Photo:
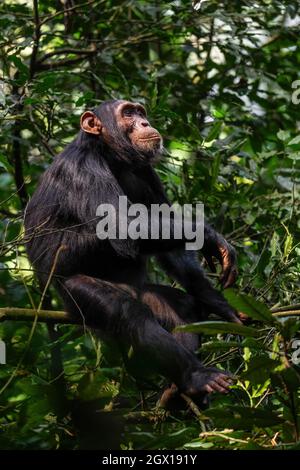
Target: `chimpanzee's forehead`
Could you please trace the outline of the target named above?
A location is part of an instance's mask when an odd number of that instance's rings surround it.
[[[123,106],[128,104],[129,105],[138,106],[142,106],[139,102],[135,102],[127,100],[119,99],[115,99],[117,100],[108,100],[103,102],[100,106],[101,107],[115,107]]]
[[[136,108],[140,108],[145,109],[143,105],[138,102],[134,102],[125,100],[117,100],[116,105],[116,110],[118,111],[123,108],[127,106]]]
[[[120,100],[122,99],[118,100],[111,100],[105,101],[98,107],[94,109],[95,114],[99,116],[101,118],[99,119],[104,119],[109,115],[113,115],[117,118],[125,107],[132,107],[138,109],[136,110],[141,110],[146,116],[146,111],[143,105],[137,102],[130,101],[126,100]]]

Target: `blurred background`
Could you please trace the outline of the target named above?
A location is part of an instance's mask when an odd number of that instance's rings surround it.
[[[157,168],[172,201],[182,203],[204,202],[207,219],[237,248],[240,274],[235,291],[248,295],[272,309],[300,303],[299,278],[300,265],[299,228],[300,136],[299,132],[300,88],[300,2],[296,0],[227,1],[207,0],[144,1],[92,0],[2,0],[0,9],[0,319],[7,307],[30,308],[39,303],[40,295],[22,244],[22,222],[23,212],[40,176],[53,159],[78,132],[80,113],[108,99],[119,98],[142,102],[146,106],[150,119],[163,135],[166,155]],[[0,365],[0,448],[183,448],[255,448],[299,441],[298,374],[278,390],[267,373],[279,367],[275,357],[299,329],[299,322],[290,318],[287,325],[287,337],[265,326],[262,343],[230,344],[232,337],[223,338],[223,351],[208,348],[208,363],[220,364],[227,361],[234,372],[245,366],[256,374],[255,388],[244,382],[237,386],[233,396],[215,398],[215,423],[207,427],[189,412],[180,419],[162,417],[152,411],[156,397],[151,384],[147,393],[141,394],[138,384],[126,373],[115,348],[103,344],[89,332],[85,334],[73,326],[62,325],[55,340],[49,338],[45,325],[11,320],[0,323],[0,336],[6,343],[7,365]],[[248,410],[238,424],[220,411],[236,404]],[[62,367],[59,380],[53,374],[53,361],[58,353]],[[167,281],[154,263],[150,266],[153,279]],[[60,309],[60,301],[53,292],[52,308]]]

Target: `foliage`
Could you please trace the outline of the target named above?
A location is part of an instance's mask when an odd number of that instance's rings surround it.
[[[22,213],[40,175],[54,157],[76,134],[80,113],[108,98],[134,99],[145,104],[153,121],[165,137],[166,156],[158,169],[172,199],[181,203],[204,202],[207,217],[238,248],[240,276],[236,290],[226,293],[230,302],[249,316],[248,324],[240,332],[234,326],[215,322],[191,327],[204,334],[202,353],[204,362],[229,369],[239,378],[230,395],[212,397],[211,407],[196,416],[189,410],[174,416],[154,408],[162,382],[136,383],[125,370],[115,347],[101,343],[88,332],[80,331],[74,326],[59,326],[59,337],[49,340],[46,325],[27,322],[4,321],[0,326],[0,336],[7,344],[7,365],[0,365],[0,448],[34,449],[77,448],[159,448],[216,449],[299,448],[299,368],[292,362],[293,342],[299,330],[298,309],[286,305],[299,303],[299,209],[300,145],[298,116],[299,106],[292,97],[299,74],[299,2],[295,0],[264,0],[257,2],[242,0],[171,1],[96,0],[67,2],[2,0],[0,7],[0,202],[0,307],[30,307],[39,305],[41,294],[33,278],[22,243]],[[51,379],[51,355],[60,344],[64,368],[64,381]],[[156,280],[165,279],[154,264],[151,276]],[[61,307],[57,298],[52,292],[54,309]],[[281,307],[282,313],[275,317],[270,310]],[[141,399],[140,388],[147,390]]]

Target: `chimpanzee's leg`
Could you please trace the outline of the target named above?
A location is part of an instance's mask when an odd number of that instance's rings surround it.
[[[153,366],[154,370],[168,378],[188,394],[197,394],[205,391],[210,392],[214,390],[226,392],[229,385],[229,377],[223,372],[213,368],[205,368],[191,351],[177,341],[166,329],[161,326],[150,307],[140,299],[144,293],[137,294],[134,288],[97,279],[84,275],[77,275],[69,278],[63,282],[63,287],[60,291],[64,299],[66,310],[78,318],[82,318],[86,325],[99,329],[112,337],[132,346],[135,354],[141,355],[145,360],[147,367]]]
[[[141,296],[142,302],[147,304],[151,309],[153,313],[163,328],[172,333],[173,337],[181,344],[185,346],[189,350],[194,353],[199,348],[199,335],[191,333],[177,332],[173,332],[176,327],[201,320],[201,313],[197,307],[194,298],[190,295],[185,293],[181,290],[163,285],[147,284],[143,290]]]
[[[160,323],[167,331],[171,332],[177,326],[199,321],[205,318],[202,305],[196,305],[195,299],[190,295],[185,293],[181,290],[168,286],[151,284],[146,286],[141,299],[149,306]],[[174,383],[168,385],[162,393],[159,399],[159,406],[174,411],[183,409],[187,406],[186,402],[181,397],[177,387]],[[193,353],[199,349],[200,339],[198,334],[183,332],[173,332],[173,335],[179,343],[183,345]],[[209,402],[207,393],[203,393],[198,395],[196,402],[199,407],[203,409],[207,407]]]

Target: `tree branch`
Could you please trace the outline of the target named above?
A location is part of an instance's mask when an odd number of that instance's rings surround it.
[[[14,169],[14,178],[17,191],[21,204],[22,209],[24,209],[27,203],[28,197],[24,178],[23,169],[23,165],[21,153],[21,129],[20,122],[16,121],[13,128],[12,135],[12,157]],[[20,112],[23,106],[19,101],[16,107]],[[18,93],[17,90],[17,85],[14,85],[14,91]]]
[[[13,213],[6,209],[2,208],[0,208],[0,214],[4,216],[5,217],[16,219],[16,218],[20,218],[22,216],[19,212],[17,213]]]
[[[81,55],[85,55],[94,54],[96,51],[96,45],[92,43],[92,47],[88,49],[65,48],[59,49],[45,54],[40,58],[39,63],[40,64],[46,60],[54,56],[59,55],[68,54]]]
[[[64,324],[73,324],[82,325],[82,319],[80,318],[76,319],[68,313],[64,311],[46,310],[40,310],[37,312],[36,310],[28,308],[6,307],[2,307],[0,310],[0,322],[7,320],[20,321],[27,321],[34,320],[37,314],[38,316],[38,322],[48,322]],[[274,312],[273,316],[277,317],[284,316],[300,316],[300,310],[288,310],[283,312]]]
[[[34,76],[35,72],[36,60],[38,52],[39,44],[41,33],[41,24],[39,18],[38,4],[38,0],[34,0],[33,2],[34,20],[35,27],[34,36],[34,41],[31,58],[30,63],[30,78],[31,80]]]
[[[69,314],[63,311],[41,310],[37,311],[33,309],[8,307],[0,308],[0,322],[6,320],[14,320],[23,321],[34,320],[37,314],[39,322],[47,322],[77,324],[81,324],[81,319],[76,320]]]
[[[96,0],[90,0],[88,2],[73,6],[67,9],[60,11],[59,11],[44,18],[42,20],[40,24],[43,25],[54,18],[60,15],[71,12],[75,10],[79,9],[83,7],[92,5],[94,3],[98,4],[98,5],[105,2],[105,0],[100,1],[102,0],[96,2]]]
[[[55,62],[38,63],[36,68],[40,71],[50,70],[57,69],[61,67],[75,65],[80,62],[86,59],[91,55],[93,55],[89,53],[73,59],[68,59]],[[93,51],[94,55],[97,51]]]

